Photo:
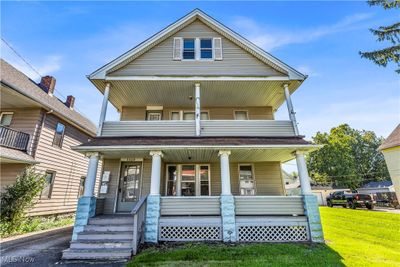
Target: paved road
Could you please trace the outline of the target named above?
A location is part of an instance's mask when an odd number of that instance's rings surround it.
[[[1,257],[0,265],[3,267],[18,267],[33,266],[37,267],[60,266],[60,267],[69,266],[77,267],[84,266],[113,266],[117,267],[124,266],[124,262],[114,263],[99,263],[77,262],[65,262],[61,261],[62,250],[69,248],[69,243],[72,233],[72,228],[70,227],[56,233],[48,234],[49,233],[42,234],[34,238],[24,239],[19,240],[17,243],[9,244],[1,244],[0,253]]]

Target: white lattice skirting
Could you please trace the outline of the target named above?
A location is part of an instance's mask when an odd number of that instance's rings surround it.
[[[222,241],[222,228],[221,224],[220,219],[207,219],[209,220],[197,219],[165,219],[161,218],[159,229],[159,240],[162,241]]]
[[[297,242],[308,241],[309,239],[306,219],[304,218],[298,219],[295,218],[282,221],[268,220],[263,221],[259,219],[255,220],[237,220],[237,240],[240,242]]]

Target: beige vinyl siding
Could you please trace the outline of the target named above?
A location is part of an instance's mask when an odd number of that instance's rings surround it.
[[[187,75],[228,76],[282,76],[282,74],[276,71],[213,30],[198,20],[195,21],[142,55],[123,67],[107,75],[110,76],[170,75],[173,76]],[[222,38],[222,45],[223,59],[219,61],[200,60],[196,61],[192,60],[173,61],[173,43],[174,37],[193,38],[211,38],[218,37]]]
[[[36,149],[39,134],[42,122],[42,117],[43,115],[40,108],[26,108],[24,109],[1,109],[0,112],[13,112],[13,117],[11,123],[9,127],[14,130],[19,131],[26,133],[30,135],[29,139],[28,148],[28,154],[33,155]]]
[[[62,213],[75,212],[78,198],[80,179],[87,174],[88,160],[85,156],[71,149],[72,146],[76,146],[87,141],[89,137],[66,122],[51,114],[46,114],[40,136],[35,156],[35,160],[41,162],[35,166],[37,170],[43,173],[46,171],[52,171],[56,173],[53,183],[51,197],[50,199],[40,199],[37,203],[29,212],[30,215],[38,215]],[[57,147],[52,145],[57,121],[65,125],[65,132],[63,140],[62,148]],[[98,187],[99,176],[102,166],[100,161],[98,170],[95,193]]]
[[[210,120],[234,120],[234,110],[243,110],[248,112],[248,116],[249,120],[274,120],[274,116],[273,112],[272,107],[269,106],[265,107],[202,107],[202,111],[208,111]],[[134,120],[146,120],[146,107],[123,107],[121,114],[121,121]],[[178,111],[182,110],[187,111],[194,111],[194,107],[164,107],[163,110],[162,120],[170,120],[170,116],[172,111]]]
[[[12,184],[16,181],[16,177],[23,171],[25,167],[30,166],[25,164],[11,163],[1,163],[0,166],[0,191],[2,190],[7,186]]]

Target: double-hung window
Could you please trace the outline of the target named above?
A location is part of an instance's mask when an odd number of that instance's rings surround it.
[[[208,39],[200,39],[200,58],[203,59],[211,59],[213,58],[213,54],[212,39],[210,38],[206,38]]]
[[[186,38],[184,39],[183,40],[183,59],[194,60],[195,58],[195,39],[193,38]]]
[[[13,112],[2,112],[0,115],[0,125],[7,126],[7,127],[11,125],[12,120],[13,116]]]
[[[42,190],[40,195],[40,199],[50,199],[51,197],[52,189],[54,181],[55,175],[56,173],[52,171],[46,171],[45,176],[45,184]]]
[[[245,164],[247,165],[239,165],[239,177],[240,195],[255,195],[255,181],[253,171],[253,166],[249,164]]]
[[[61,148],[62,146],[64,135],[65,129],[65,125],[61,124],[63,123],[58,122],[55,129],[55,133],[53,141],[53,145]]]
[[[210,195],[210,169],[209,165],[203,164],[180,164],[176,165],[167,165],[166,190],[166,196],[206,196]]]

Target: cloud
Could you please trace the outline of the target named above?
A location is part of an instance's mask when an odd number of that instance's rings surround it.
[[[59,55],[52,55],[42,56],[40,60],[32,61],[25,55],[21,55],[39,72],[42,76],[52,74],[61,69],[63,56]],[[40,77],[30,66],[19,57],[2,41],[1,44],[1,58],[2,58],[33,80],[39,81]],[[16,48],[18,52],[21,49]]]
[[[361,13],[345,17],[336,23],[329,25],[325,25],[309,29],[292,31],[279,29],[266,25],[262,25],[251,19],[246,17],[236,17],[233,22],[234,27],[236,28],[246,36],[249,40],[268,51],[270,51],[286,45],[305,43],[311,42],[325,36],[336,33],[352,30],[360,27],[360,23],[365,21],[372,17],[373,13]]]

